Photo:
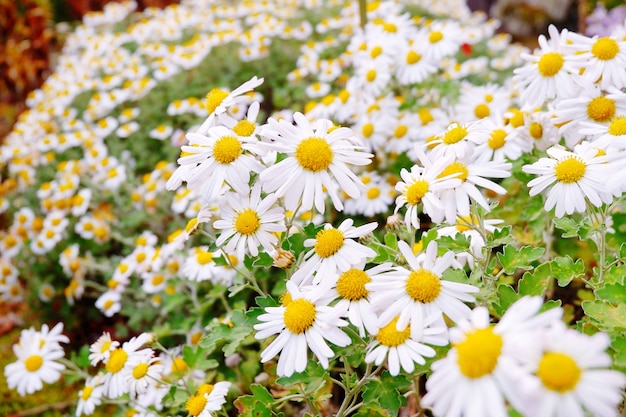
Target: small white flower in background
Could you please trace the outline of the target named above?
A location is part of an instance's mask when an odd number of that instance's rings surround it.
[[[97,375],[86,379],[83,389],[78,392],[78,401],[75,416],[79,417],[84,414],[87,415],[92,415],[96,407],[102,403],[102,398],[104,394],[102,382],[103,382],[103,373],[98,373]]]
[[[119,346],[119,342],[113,340],[108,332],[104,332],[89,348],[90,352],[88,359],[89,359],[92,366],[95,366],[99,363],[103,361],[107,362],[111,352]]]
[[[231,385],[231,382],[223,381],[215,384],[203,384],[199,386],[195,394],[191,395],[187,401],[186,400],[185,408],[191,417],[211,417],[213,412],[218,411],[226,401],[226,396]]]
[[[489,137],[489,132],[482,119],[464,124],[454,123],[450,124],[445,132],[438,135],[432,140],[428,142],[429,148],[432,148],[431,152],[433,159],[439,158],[443,156],[454,156],[455,158],[462,159],[472,155],[477,144],[483,141],[485,137]]]
[[[148,132],[149,137],[154,139],[161,140],[165,140],[171,137],[173,133],[173,127],[168,125],[161,124],[154,127],[156,128],[151,129],[149,133]]]
[[[114,290],[107,290],[100,295],[96,301],[95,306],[107,317],[111,317],[117,313],[121,310],[121,292]]]
[[[128,380],[133,371],[134,366],[138,361],[147,360],[154,355],[154,351],[149,348],[141,348],[147,344],[153,342],[155,335],[148,333],[142,333],[142,334],[127,341],[120,347],[115,348],[110,354],[108,358],[105,362],[105,368],[107,372],[104,376],[103,385],[104,392],[107,397],[113,399],[118,397],[130,391]]]

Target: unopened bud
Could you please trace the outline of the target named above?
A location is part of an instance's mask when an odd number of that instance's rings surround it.
[[[288,269],[294,262],[295,258],[292,252],[285,250],[281,248],[278,248],[273,255],[273,266],[283,269]]]

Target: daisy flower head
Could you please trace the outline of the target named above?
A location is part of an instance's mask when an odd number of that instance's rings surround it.
[[[254,101],[248,108],[245,117],[240,120],[234,118],[230,115],[226,113],[222,114],[218,118],[219,125],[223,125],[232,130],[235,134],[244,139],[251,139],[255,134],[259,133],[260,129],[256,121],[259,114],[260,104],[258,101]]]
[[[163,366],[160,361],[160,357],[145,355],[135,356],[130,360],[128,365],[131,370],[127,375],[127,382],[131,398],[134,398],[156,387],[163,374]]]
[[[104,332],[89,348],[90,352],[88,359],[89,359],[92,366],[96,366],[99,362],[107,362],[111,352],[115,350],[119,346],[119,342],[113,340],[108,332]]]
[[[211,417],[213,412],[220,410],[222,406],[226,401],[226,397],[228,393],[231,383],[226,381],[222,381],[215,384],[201,384],[198,388],[195,394],[191,395],[187,401],[186,400],[185,408],[189,415],[193,417]]]
[[[255,338],[262,340],[274,334],[279,334],[261,353],[261,362],[265,363],[280,353],[277,366],[277,375],[282,376],[289,376],[296,372],[301,372],[305,370],[308,356],[307,347],[312,351],[323,368],[328,368],[329,360],[335,354],[326,341],[340,347],[346,347],[350,342],[350,338],[340,328],[349,324],[343,318],[347,311],[328,305],[323,301],[328,300],[327,290],[321,287],[310,288],[305,292],[301,292],[293,282],[287,281],[287,294],[283,297],[281,306],[265,308],[265,313],[260,315],[258,319],[261,323],[254,325],[256,331]]]
[[[378,175],[368,172],[360,176],[361,180],[365,186],[365,190],[361,196],[357,198],[349,198],[344,202],[345,206],[344,212],[349,215],[359,214],[368,217],[373,217],[374,215],[387,212],[393,202],[395,194],[392,187],[388,184],[386,180]]]
[[[362,151],[360,141],[354,135],[351,129],[344,127],[335,128],[331,120],[321,119],[312,125],[302,113],[295,112],[294,117],[295,125],[283,120],[279,121],[269,118],[267,130],[262,131],[268,143],[262,143],[270,150],[285,153],[286,158],[261,172],[259,178],[266,192],[275,192],[278,198],[284,198],[285,208],[294,212],[298,206],[305,210],[310,210],[313,206],[322,214],[325,210],[325,196],[329,195],[336,210],[341,211],[343,207],[338,191],[343,189],[349,197],[359,197],[363,185],[355,174],[350,170],[349,165],[363,166],[369,164],[373,155]]]
[[[545,331],[541,350],[538,354],[526,356],[526,366],[531,370],[533,382],[536,384],[532,394],[533,401],[525,402],[524,416],[580,416],[588,414],[599,417],[618,417],[617,409],[622,400],[622,393],[626,383],[626,376],[618,371],[609,369],[611,365],[611,359],[605,351],[611,342],[606,333],[598,333],[590,336],[568,328],[561,321],[556,321]]]
[[[522,154],[531,150],[531,144],[523,137],[509,124],[505,124],[501,117],[496,115],[495,117],[491,117],[484,120],[484,124],[489,133],[478,143],[475,150],[477,160],[513,161],[518,159]]]
[[[620,89],[626,87],[626,40],[617,38],[613,36],[606,36],[600,37],[596,36],[591,38],[577,33],[570,32],[567,36],[569,42],[567,46],[574,51],[575,59],[584,65],[583,77],[593,83],[597,83],[604,90],[613,87]]]
[[[103,384],[105,395],[109,398],[114,399],[130,391],[128,380],[134,370],[135,365],[142,360],[147,360],[153,356],[154,352],[151,348],[141,348],[146,344],[151,343],[154,339],[154,335],[147,333],[143,333],[126,342],[120,347],[115,348],[110,354],[108,358],[105,362],[105,368],[107,372],[104,376]]]
[[[451,155],[457,158],[462,158],[470,156],[474,153],[474,149],[477,143],[481,142],[483,138],[490,134],[481,120],[464,124],[454,123],[450,124],[445,132],[435,136],[433,140],[429,141],[428,144],[432,149],[433,158],[438,158],[442,156],[447,156]]]
[[[426,49],[422,43],[411,41],[403,43],[398,54],[394,54],[395,64],[395,77],[401,85],[408,85],[422,82],[430,75],[438,72],[438,66],[434,60],[425,57]]]
[[[319,284],[322,280],[329,285],[335,283],[329,281],[331,277],[336,277],[338,273],[345,271],[369,258],[376,256],[376,251],[354,240],[365,236],[375,230],[378,225],[375,221],[355,228],[352,219],[346,219],[336,228],[327,223],[322,230],[318,231],[314,239],[306,239],[303,246],[313,248],[303,256],[305,260],[290,279],[298,285],[305,285],[310,283]]]
[[[544,206],[546,212],[555,207],[555,215],[559,217],[576,212],[586,212],[587,202],[594,206],[599,207],[604,203],[612,202],[612,196],[607,188],[606,180],[610,175],[607,156],[598,154],[598,149],[584,142],[575,147],[573,151],[569,151],[558,145],[552,147],[547,150],[548,157],[541,158],[533,164],[523,166],[522,170],[527,173],[539,175],[528,183],[530,197],[534,196],[549,188]]]
[[[583,122],[581,122],[582,127],[579,132],[582,134],[595,136],[597,138],[592,142],[596,146],[604,148],[610,146],[622,150],[626,149],[626,112],[612,117],[607,125],[594,124]]]
[[[75,416],[79,417],[82,415],[92,415],[96,407],[102,403],[102,398],[104,394],[102,385],[103,375],[104,374],[100,373],[95,376],[87,378],[83,387],[78,393],[78,401]]]
[[[532,386],[525,377],[528,373],[520,362],[520,355],[531,355],[540,349],[541,331],[551,323],[559,319],[562,313],[561,309],[553,309],[537,314],[544,301],[539,297],[524,297],[513,304],[496,325],[491,325],[488,309],[482,306],[476,307],[467,318],[457,323],[457,327],[450,329],[450,340],[452,347],[448,352],[446,357],[433,363],[431,367],[432,373],[425,384],[427,392],[422,401],[423,405],[431,408],[434,415],[448,417],[477,416],[508,417],[508,413],[505,400],[518,410],[522,409]]]
[[[520,116],[513,116],[513,119],[510,119],[510,123],[515,129],[518,134],[531,144],[534,149],[545,150],[550,147],[557,144],[561,136],[558,131],[558,128],[553,124],[551,112],[547,112],[537,109],[532,112],[516,113]],[[518,124],[519,120],[523,123]],[[565,140],[568,141],[568,135]]]
[[[374,278],[366,287],[371,292],[371,303],[374,309],[381,312],[379,316],[380,322],[389,323],[394,317],[398,316],[396,329],[400,331],[410,323],[412,336],[420,335],[425,322],[432,316],[446,314],[452,321],[457,322],[468,316],[471,310],[465,303],[476,301],[471,294],[477,292],[478,288],[472,285],[449,281],[442,278],[443,272],[452,266],[454,259],[454,253],[449,251],[439,258],[437,254],[437,241],[431,241],[424,252],[416,256],[406,242],[399,240],[398,245],[402,255],[406,260],[410,269],[400,266],[394,267],[392,271]]]
[[[284,223],[285,217],[283,209],[276,205],[277,197],[272,193],[261,199],[261,184],[256,183],[250,192],[245,194],[228,193],[226,197],[227,205],[222,207],[220,213],[221,219],[214,222],[214,228],[221,232],[216,242],[217,247],[222,247],[226,253],[235,253],[239,259],[243,259],[246,249],[253,256],[258,256],[258,247],[262,246],[266,253],[271,253],[279,242],[275,233],[286,231],[286,227]]]

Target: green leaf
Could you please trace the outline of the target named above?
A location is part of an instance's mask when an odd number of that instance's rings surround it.
[[[240,415],[258,417],[268,417],[272,416],[271,406],[275,400],[265,387],[259,384],[250,384],[251,395],[247,395],[241,396],[235,400],[234,404],[237,408]]]
[[[612,283],[622,284],[624,283],[624,279],[626,276],[626,265],[622,264],[618,264],[613,266],[606,271],[604,276],[604,280],[605,284],[614,284]]]
[[[310,359],[304,372],[295,373],[288,377],[280,377],[275,381],[279,384],[286,387],[297,385],[303,385],[305,394],[313,394],[323,387],[327,380],[328,372],[317,362]]]
[[[520,295],[529,295],[534,296],[539,295],[543,295],[548,288],[551,277],[551,263],[545,263],[540,265],[531,272],[525,272],[518,284],[518,291]]]
[[[470,241],[468,237],[461,233],[457,233],[454,237],[448,236],[442,236],[437,239],[438,248],[455,252],[455,253],[467,251],[470,245]]]
[[[504,284],[500,284],[497,288],[497,293],[499,301],[493,305],[494,309],[500,318],[504,314],[511,305],[520,298],[520,295],[516,293],[514,289],[509,285]]]
[[[462,269],[455,269],[449,268],[442,273],[442,277],[446,280],[456,282],[467,284],[470,283],[466,272]]]
[[[379,379],[373,379],[364,384],[363,394],[362,394],[364,405],[371,407],[380,407],[382,412],[387,415],[394,416],[398,415],[399,408],[406,405],[406,399],[402,393],[410,385],[410,381],[403,375],[391,376],[388,371],[384,371]]]
[[[495,248],[504,245],[510,244],[514,242],[514,239],[511,232],[512,230],[512,226],[508,226],[501,229],[496,229],[493,233],[488,235],[485,245],[488,248]]]
[[[579,221],[573,219],[568,217],[554,218],[553,221],[555,227],[563,231],[562,238],[568,238],[577,237],[582,240],[587,238],[592,227],[588,219],[584,218]]]
[[[388,232],[390,233],[386,233],[384,237],[384,241],[385,245],[395,250],[398,250],[397,237],[398,236],[394,233]]]
[[[222,341],[226,341],[222,349],[224,354],[228,356],[238,351],[244,340],[253,333],[253,326],[256,321],[252,318],[248,318],[242,310],[237,310],[232,312],[230,325],[218,322],[214,322],[209,326],[206,337],[201,341],[200,345],[210,353],[216,348],[218,342]]]
[[[626,242],[623,242],[620,246],[619,250],[619,254],[618,256],[621,261],[626,262]]]
[[[574,262],[570,256],[558,257],[551,262],[552,274],[557,280],[559,287],[565,287],[574,279],[583,277],[585,274],[585,268],[583,260],[579,258]]]
[[[626,331],[626,304],[619,304],[615,306],[600,300],[594,301],[583,301],[582,306],[585,313],[586,314],[595,321],[602,330],[613,331]]]
[[[255,267],[263,267],[268,268],[272,266],[273,264],[273,258],[268,254],[264,252],[260,252],[256,258],[252,261],[252,266]]]
[[[183,358],[186,364],[191,368],[201,370],[205,370],[215,368],[220,364],[216,360],[207,358],[208,354],[208,350],[200,346],[193,347],[186,344],[183,348]]]
[[[622,303],[626,303],[626,288],[621,284],[606,284],[605,286],[595,291],[596,296],[603,301],[615,304]]]
[[[513,274],[518,269],[528,270],[533,268],[532,267],[531,263],[541,257],[546,249],[540,247],[534,248],[529,246],[525,246],[519,249],[512,245],[506,245],[502,253],[497,253],[498,259],[502,265],[503,270],[507,274]]]

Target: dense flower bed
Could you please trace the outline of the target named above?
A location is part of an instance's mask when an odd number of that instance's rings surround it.
[[[28,109],[0,149],[2,175],[0,207],[8,225],[0,234],[0,300],[27,303],[41,310],[45,324],[23,330],[13,349],[16,359],[3,370],[9,387],[26,396],[62,377],[84,381],[74,413],[89,415],[104,404],[114,403],[127,415],[328,415],[396,415],[402,410],[439,416],[490,416],[618,415],[626,382],[625,227],[623,205],[626,186],[626,26],[620,26],[610,35],[593,38],[551,26],[535,51],[511,43],[508,35],[495,33],[499,23],[467,9],[462,1],[367,2],[299,1],[222,3],[191,0],[166,8],[135,12],[135,2],[110,3],[102,13],[90,13],[68,39],[54,74],[28,98]]]

